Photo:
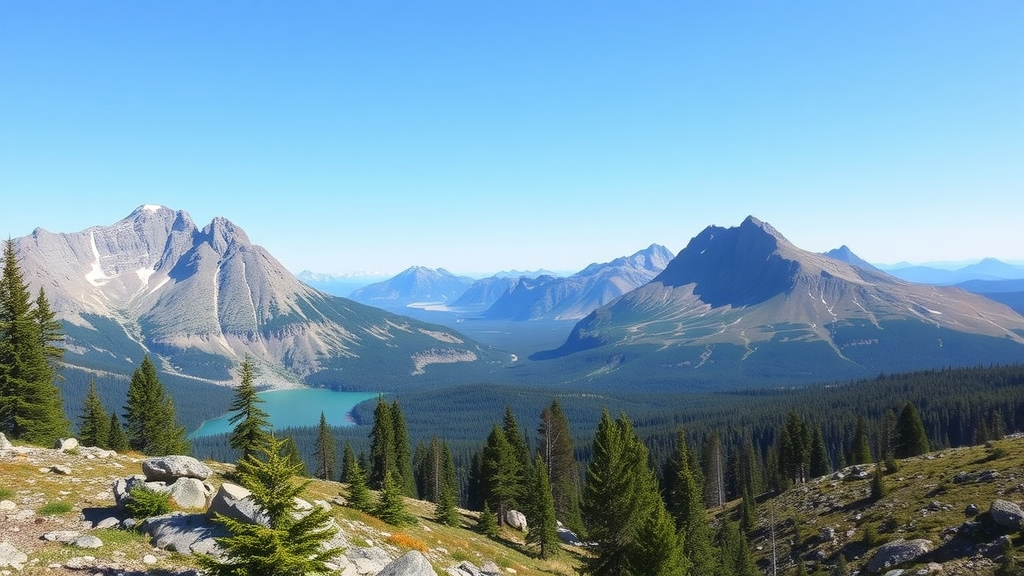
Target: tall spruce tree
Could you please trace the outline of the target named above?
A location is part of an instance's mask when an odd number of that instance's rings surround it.
[[[648,451],[636,435],[630,421],[622,414],[614,422],[606,409],[602,414],[593,443],[592,458],[588,468],[582,497],[581,508],[589,540],[597,544],[593,555],[583,559],[583,572],[592,576],[615,576],[633,573],[630,563],[653,537],[652,532],[644,527],[663,505],[658,492],[657,480],[647,461]],[[645,569],[654,574],[662,573],[659,566],[646,565]]]
[[[685,542],[685,553],[692,567],[694,574],[716,574],[719,568],[716,551],[713,546],[712,535],[702,495],[703,478],[694,452],[689,449],[685,433],[677,429],[676,452],[673,457],[673,463],[675,476],[672,491],[669,495],[669,509]]]
[[[344,483],[350,483],[352,480],[351,472],[357,464],[356,456],[351,444],[351,442],[346,440],[343,448],[341,477],[340,480]]]
[[[57,379],[61,379],[59,372],[63,365],[64,349],[60,344],[64,342],[65,337],[62,324],[57,320],[56,315],[49,303],[43,287],[40,287],[37,294],[34,313],[40,336],[40,343],[43,348],[43,353],[47,360],[49,366]]]
[[[457,507],[457,500],[458,486],[452,454],[446,441],[442,446],[442,480],[435,510],[435,520],[442,524],[455,527],[461,525],[461,517]]]
[[[373,488],[378,490],[382,488],[385,476],[389,473],[393,475],[399,473],[395,456],[395,440],[394,419],[391,414],[391,406],[383,400],[383,396],[379,396],[374,411],[374,422],[370,434],[370,457],[368,475],[369,485]]]
[[[850,463],[855,465],[866,464],[873,462],[868,435],[866,419],[861,415],[858,415],[856,422],[854,434],[852,442],[850,458]]]
[[[409,439],[405,417],[397,399],[395,399],[391,407],[391,416],[393,420],[394,444],[393,448],[394,458],[397,467],[395,480],[404,495],[413,498],[417,497],[416,487],[412,464]]]
[[[321,412],[318,428],[318,433],[314,449],[315,465],[315,477],[324,480],[333,480],[334,478],[336,461],[337,457],[334,437],[327,423],[324,413]]]
[[[921,455],[930,451],[929,444],[923,423],[914,403],[908,402],[901,412],[896,423],[895,434],[895,441],[893,455],[897,458],[904,458]]]
[[[3,268],[0,274],[0,431],[12,437],[36,444],[50,444],[60,437],[69,435],[71,426],[64,412],[61,394],[55,382],[58,376],[56,360],[60,353],[51,344],[59,339],[59,325],[54,320],[42,290],[33,309],[29,290],[19,266],[13,241],[9,239],[3,245]]]
[[[721,565],[721,576],[762,576],[754,560],[747,542],[742,536],[738,527],[735,522],[724,520],[720,525],[717,537],[717,544],[720,551]]]
[[[522,484],[519,491],[520,495],[525,495],[529,489],[532,463],[530,455],[530,450],[525,436],[519,426],[515,415],[510,405],[506,405],[502,425],[502,429],[511,448],[520,469],[518,475]],[[521,506],[521,502],[513,500],[512,506]]]
[[[643,519],[639,527],[635,543],[629,551],[626,558],[628,569],[626,573],[630,576],[686,576],[691,573],[691,563],[684,553],[684,537],[682,532],[676,530],[672,517],[665,509],[664,504],[659,501],[650,515]]]
[[[809,474],[810,478],[815,478],[827,475],[831,472],[831,465],[824,439],[822,430],[820,426],[815,426],[809,450]]]
[[[289,465],[295,468],[295,475],[302,477],[309,477],[308,469],[293,435],[289,435],[283,438],[284,442],[282,452],[285,457]]]
[[[507,513],[523,495],[524,482],[522,478],[523,469],[517,455],[501,427],[495,424],[483,449],[481,468],[481,479],[484,496],[497,515],[499,527],[504,525]]]
[[[119,452],[123,452],[128,450],[128,442],[127,437],[119,423],[116,412],[110,413],[110,421],[108,431],[107,448]]]
[[[556,397],[550,405],[542,410],[538,430],[537,448],[546,466],[557,518],[566,526],[578,534],[583,533],[583,525],[579,505],[579,471],[575,455],[575,449],[568,421]]]
[[[255,370],[250,360],[247,356],[239,367],[240,382],[232,402],[229,406],[228,410],[231,415],[229,422],[233,429],[229,436],[229,445],[240,453],[240,460],[245,460],[256,454],[263,453],[270,436],[269,415],[258,406],[265,401],[257,395],[255,384]]]
[[[528,492],[526,511],[529,521],[527,534],[525,540],[526,544],[537,548],[539,557],[543,559],[552,556],[558,549],[560,540],[551,489],[547,473],[547,466],[538,453],[532,471],[532,479],[531,488]]]
[[[80,417],[81,423],[78,436],[79,443],[85,446],[93,446],[103,448],[109,448],[110,430],[110,417],[104,408],[96,390],[95,381],[90,377],[88,391],[84,400]]]
[[[124,415],[126,436],[130,448],[149,456],[160,456],[174,454],[188,454],[189,448],[184,428],[177,423],[173,401],[165,391],[157,376],[156,369],[149,356],[145,355],[140,365],[133,373],[128,389]]]
[[[200,563],[209,573],[218,576],[292,576],[298,574],[326,574],[330,572],[328,564],[341,550],[325,547],[337,531],[330,523],[330,512],[318,506],[300,514],[295,502],[311,481],[296,483],[292,480],[296,469],[282,453],[283,442],[271,437],[260,456],[252,455],[238,463],[237,472],[241,484],[251,492],[253,500],[266,516],[266,524],[241,522],[219,514],[214,518],[230,535],[216,539],[224,553],[224,557],[198,556]]]

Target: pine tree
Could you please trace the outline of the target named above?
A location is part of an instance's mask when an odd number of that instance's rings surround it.
[[[676,529],[672,518],[659,500],[651,514],[642,520],[637,533],[635,542],[627,554],[627,573],[631,576],[685,576],[691,573],[691,564],[684,552],[684,535]]]
[[[415,518],[406,509],[401,488],[395,481],[393,476],[390,472],[385,475],[384,482],[378,496],[378,503],[373,509],[372,514],[387,523],[396,526],[403,526],[417,523]]]
[[[726,500],[724,482],[724,468],[722,462],[722,450],[720,438],[717,433],[713,433],[705,439],[701,454],[702,471],[705,479],[704,488],[704,498],[705,506],[719,508],[724,506]]]
[[[47,445],[70,433],[70,423],[64,413],[61,392],[54,382],[58,378],[56,360],[60,353],[50,343],[59,340],[59,323],[55,322],[44,293],[40,293],[33,310],[29,290],[18,264],[13,241],[8,238],[3,249],[3,269],[0,273],[0,431],[14,438],[35,444]]]
[[[338,530],[331,526],[331,514],[321,506],[300,513],[294,501],[305,489],[310,481],[295,483],[293,477],[296,470],[282,454],[283,441],[271,438],[265,446],[262,458],[252,455],[238,464],[236,471],[242,485],[251,491],[253,500],[267,517],[267,524],[242,522],[220,515],[215,518],[231,535],[215,539],[225,554],[225,559],[199,555],[200,564],[214,576],[290,576],[298,574],[326,574],[330,572],[327,564],[341,551],[325,547]]]
[[[781,475],[789,482],[800,483],[807,481],[811,438],[809,428],[806,423],[794,410],[787,415],[786,421],[780,433],[779,450],[779,463]]]
[[[177,423],[173,401],[166,393],[158,379],[155,367],[148,355],[145,355],[140,365],[133,373],[128,390],[124,416],[129,448],[150,456],[160,456],[174,454],[187,454],[189,450],[184,428]]]
[[[533,480],[531,488],[528,492],[530,500],[526,510],[529,521],[528,530],[525,540],[526,545],[538,547],[538,556],[543,559],[551,556],[558,550],[559,540],[553,499],[547,473],[547,467],[538,453],[533,468]]]
[[[901,412],[896,423],[893,455],[897,458],[906,458],[921,455],[930,451],[929,444],[923,423],[917,410],[913,403],[908,402]]]
[[[318,429],[318,434],[314,451],[316,465],[315,476],[320,479],[325,480],[332,480],[334,477],[334,470],[337,458],[334,438],[323,412],[321,412]]]
[[[840,552],[837,556],[837,561],[832,567],[829,573],[830,576],[849,576],[849,572],[844,555]]]
[[[633,430],[632,423],[623,415],[613,422],[606,409],[602,414],[593,443],[592,458],[588,467],[581,505],[581,509],[589,539],[596,543],[595,555],[583,559],[583,572],[592,576],[611,576],[630,573],[628,564],[645,541],[637,535],[642,534],[643,526],[662,504],[658,494],[657,481],[647,462],[648,452]]]
[[[518,492],[519,496],[510,502],[511,507],[522,507],[521,497],[525,495],[529,489],[531,473],[530,469],[532,464],[530,456],[530,451],[524,435],[521,431],[514,413],[509,405],[506,405],[502,426],[502,430],[505,435],[519,469],[516,473],[521,483]]]
[[[574,444],[570,431],[568,421],[557,400],[555,398],[549,408],[544,409],[541,413],[538,431],[538,450],[546,465],[554,503],[556,516],[566,526],[578,534],[583,533],[583,525],[579,505],[579,476]]]
[[[289,435],[284,438],[283,453],[289,464],[295,468],[297,476],[306,477],[310,476],[304,460],[293,435]]]
[[[675,473],[669,508],[686,545],[685,553],[692,566],[694,574],[715,574],[719,568],[716,553],[713,547],[711,531],[702,496],[703,479],[695,456],[688,446],[684,432],[680,428],[677,432],[677,451],[673,458]]]
[[[128,450],[128,441],[127,437],[119,423],[116,412],[110,413],[110,421],[108,429],[108,438],[106,444],[107,448],[119,452],[123,452]]]
[[[878,500],[886,496],[888,492],[888,490],[884,480],[883,467],[882,463],[880,462],[876,464],[874,473],[872,477],[871,490],[871,498],[874,500]]]
[[[867,464],[874,461],[871,454],[866,422],[863,416],[858,416],[851,449],[850,464],[858,465],[859,464]]]
[[[415,478],[413,472],[409,441],[405,418],[397,399],[393,403],[391,409],[391,416],[393,420],[394,441],[393,452],[397,468],[397,472],[395,480],[404,495],[413,498],[417,497]]]
[[[100,400],[97,392],[94,380],[90,378],[88,391],[83,403],[82,411],[80,415],[81,423],[78,438],[81,445],[92,446],[103,448],[109,448],[110,428],[110,422],[109,417]]]
[[[47,299],[43,287],[39,287],[35,303],[34,313],[40,337],[40,343],[43,348],[43,353],[56,379],[63,379],[58,375],[63,364],[64,348],[58,344],[65,341],[62,324],[58,320]]]
[[[365,473],[360,466],[357,460],[353,459],[350,466],[347,470],[348,495],[347,500],[347,505],[352,508],[364,512],[370,512],[373,507],[368,487]]]
[[[508,442],[507,437],[500,426],[495,425],[487,440],[483,453],[481,474],[484,496],[496,512],[499,526],[504,526],[506,514],[522,496],[523,481],[522,476],[523,471],[517,456]]]
[[[387,474],[399,474],[395,457],[395,441],[394,420],[391,414],[391,408],[384,400],[382,395],[377,400],[374,412],[374,423],[370,433],[370,465],[368,471],[369,485],[376,489],[380,489]]]
[[[831,472],[831,466],[824,440],[822,431],[820,426],[816,426],[812,438],[809,451],[810,452],[809,463],[809,478],[815,478],[825,476]]]
[[[742,536],[735,522],[722,521],[717,538],[720,552],[723,576],[760,576],[760,572],[755,563],[748,544]]]
[[[350,442],[346,441],[343,448],[341,482],[346,483],[351,483],[352,479],[352,471],[358,464],[355,454]]]
[[[240,453],[240,460],[247,460],[251,455],[262,453],[269,438],[269,415],[258,406],[265,401],[258,396],[254,383],[255,372],[250,359],[246,356],[240,367],[240,383],[236,391],[235,396],[228,409],[229,413],[233,413],[228,422],[234,427],[229,436],[229,445]]]
[[[488,503],[485,499],[479,518],[477,528],[479,532],[489,537],[493,538],[497,536],[499,531],[494,512],[490,508]]]
[[[435,509],[435,519],[438,523],[455,527],[460,526],[461,518],[456,506],[457,482],[451,452],[446,443],[442,443],[441,458],[443,462],[440,475],[442,479]]]

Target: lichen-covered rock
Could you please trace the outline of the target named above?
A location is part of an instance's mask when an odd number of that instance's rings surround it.
[[[932,547],[932,542],[926,539],[916,539],[914,540],[898,540],[882,545],[865,568],[870,572],[876,573],[893,568],[899,565],[913,560],[931,551]]]
[[[1019,530],[1024,524],[1024,512],[1018,504],[1004,500],[996,499],[990,506],[989,512],[993,520],[997,525],[1014,530]]]
[[[180,478],[167,488],[170,498],[180,507],[186,509],[206,509],[209,503],[213,493],[211,487],[200,480],[195,478]]]
[[[23,564],[27,562],[28,558],[26,554],[20,551],[8,542],[0,542],[0,567],[11,567],[20,569]]]
[[[150,458],[142,462],[143,473],[148,481],[161,481],[172,483],[179,478],[195,478],[199,480],[207,480],[212,474],[212,469],[193,457],[181,455],[171,455],[162,457]]]
[[[266,525],[268,521],[251,497],[251,492],[245,488],[237,485],[225,482],[219,488],[210,503],[207,513],[212,517],[217,514],[228,517],[240,522],[251,523],[259,523]]]

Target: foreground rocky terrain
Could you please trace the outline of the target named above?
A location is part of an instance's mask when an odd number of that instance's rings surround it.
[[[873,499],[871,487],[874,466],[851,467],[797,486],[784,493],[759,499],[757,524],[747,538],[764,574],[792,574],[802,562],[807,573],[832,570],[841,555],[851,573],[896,575],[994,574],[1011,558],[1022,554],[1024,518],[1024,437],[1017,436],[979,446],[941,451],[899,461],[899,469],[884,476],[885,496]],[[192,552],[211,552],[213,531],[205,522],[207,507],[215,508],[219,499],[234,494],[224,476],[232,466],[183,458],[181,463],[78,446],[73,441],[53,449],[10,445],[0,436],[0,574],[200,575]],[[555,560],[535,560],[523,546],[523,533],[508,528],[494,541],[471,531],[477,520],[475,513],[464,511],[462,528],[449,528],[431,522],[432,504],[408,499],[409,508],[418,518],[418,525],[399,529],[343,506],[343,485],[315,480],[305,494],[310,506],[327,506],[341,530],[334,544],[345,549],[333,565],[338,575],[351,576],[442,574],[447,576],[575,574],[582,548],[567,545]],[[117,504],[127,487],[139,481],[176,490],[177,512],[140,523],[128,518]],[[733,515],[737,502],[711,512],[716,521]]]

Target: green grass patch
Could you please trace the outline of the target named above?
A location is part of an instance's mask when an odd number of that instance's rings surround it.
[[[13,490],[6,488],[0,488],[0,500],[5,500],[11,498],[14,494]]]
[[[48,503],[38,510],[38,513],[43,516],[57,516],[66,514],[74,509],[71,503],[60,501],[56,501]]]

